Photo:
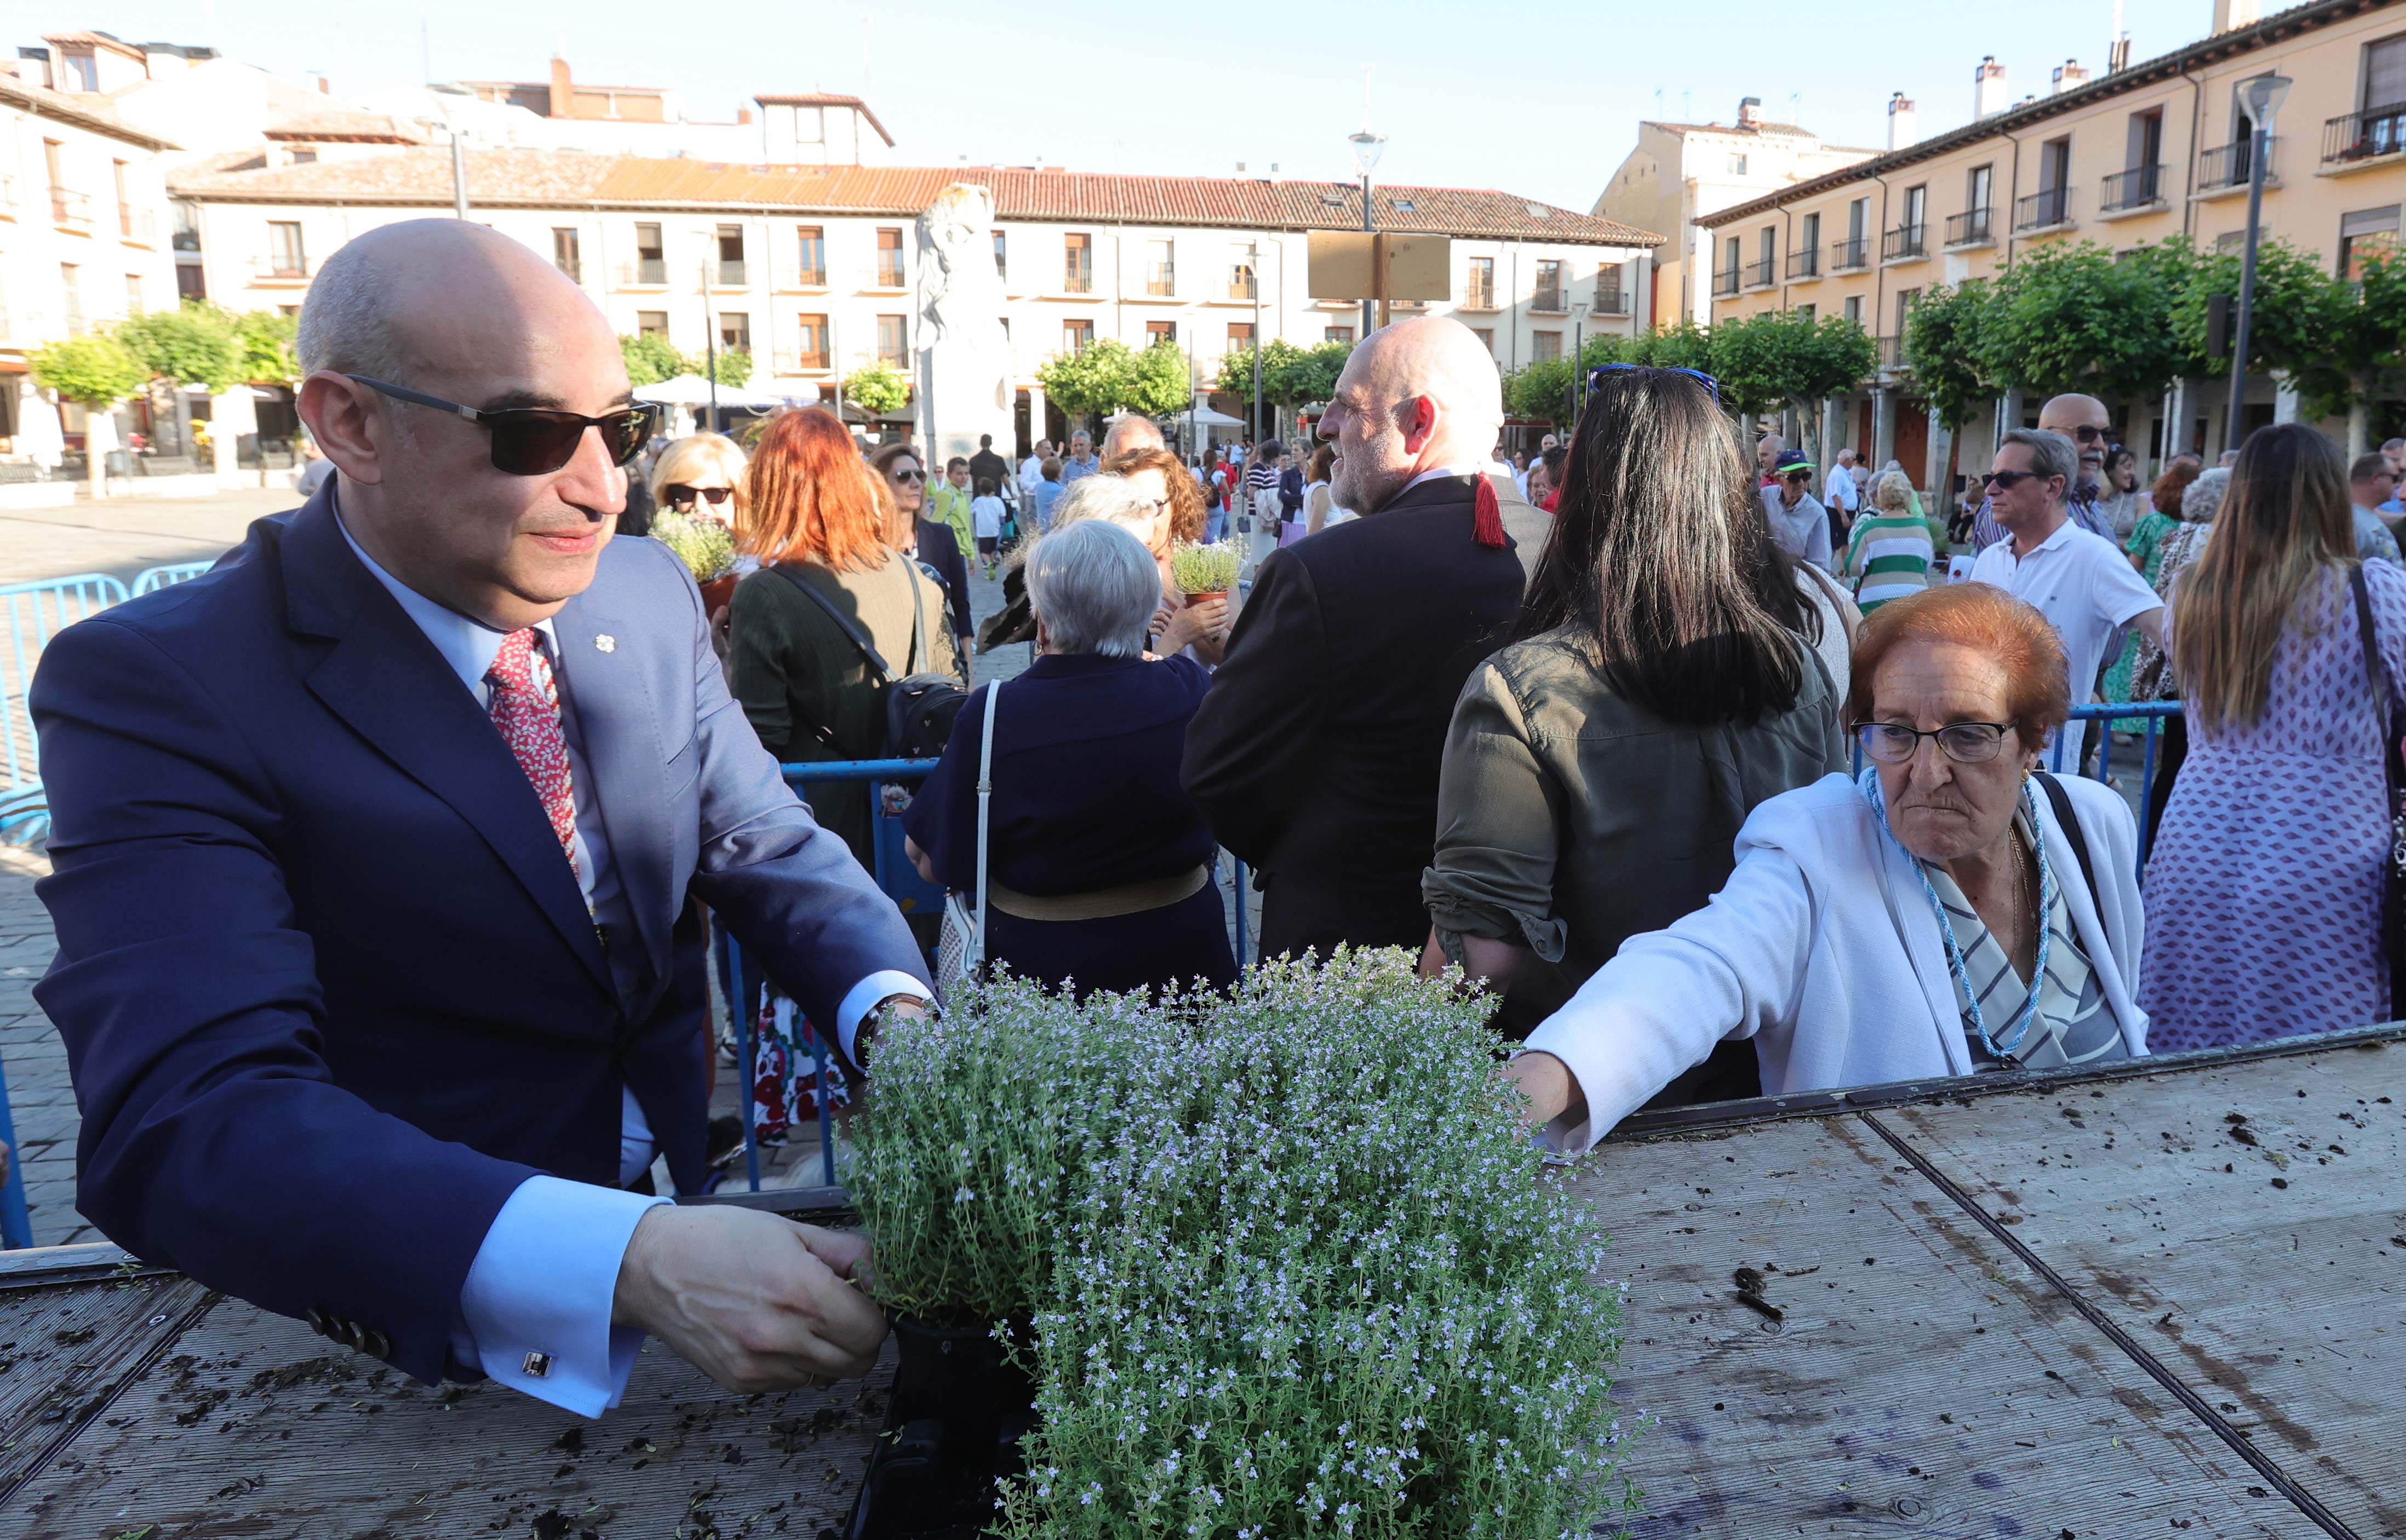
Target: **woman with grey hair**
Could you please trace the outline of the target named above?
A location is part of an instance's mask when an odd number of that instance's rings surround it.
[[[1210,872],[1216,847],[1208,826],[1179,783],[1186,728],[1209,685],[1209,673],[1192,659],[1148,657],[1146,632],[1161,596],[1159,571],[1140,534],[1106,514],[1056,526],[1029,551],[1024,565],[1038,656],[1026,672],[1005,684],[981,686],[963,708],[942,759],[904,815],[908,855],[926,879],[954,891],[975,891],[978,862],[978,763],[985,713],[995,712],[988,841],[986,954],[1017,973],[1074,993],[1164,989],[1200,981],[1224,988],[1236,979],[1224,907]]]
[[[2199,473],[2184,492],[2178,509],[2180,526],[2159,541],[2154,586],[2169,609],[2176,581],[2203,551],[2230,483],[2232,471],[2218,467]],[[2187,754],[2187,724],[2182,716],[2171,716],[2162,720],[2155,779],[2148,791],[2145,816],[2147,837],[2151,843]],[[2132,671],[2131,699],[2139,700],[2174,700],[2180,699],[2179,684],[2166,652],[2143,637],[2136,639],[2138,656]]]

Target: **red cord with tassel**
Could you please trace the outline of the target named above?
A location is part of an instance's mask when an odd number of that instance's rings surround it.
[[[1474,538],[1480,545],[1502,549],[1507,544],[1501,519],[1499,500],[1488,476],[1479,473],[1476,477],[1476,489],[1474,506]]]

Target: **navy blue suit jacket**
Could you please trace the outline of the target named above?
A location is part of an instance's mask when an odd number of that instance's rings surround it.
[[[78,1208],[117,1243],[287,1316],[316,1310],[385,1333],[397,1365],[426,1380],[441,1375],[462,1282],[492,1219],[514,1189],[534,1172],[615,1185],[624,1085],[635,1094],[683,1191],[699,1189],[703,1166],[705,975],[688,891],[703,898],[814,1021],[831,1022],[842,993],[875,970],[926,971],[906,925],[838,839],[819,830],[725,690],[697,586],[672,553],[647,539],[612,541],[590,587],[556,615],[555,630],[614,864],[635,913],[642,986],[623,998],[575,880],[531,785],[472,694],[347,544],[325,490],[296,513],[262,519],[209,575],[115,607],[52,640],[31,691],[50,807],[52,875],[40,883],[59,948],[35,996],[64,1036],[81,1113]]]

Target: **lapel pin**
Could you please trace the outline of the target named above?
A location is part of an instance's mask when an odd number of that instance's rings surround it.
[[[614,636],[605,633],[595,636],[595,645],[598,651],[606,654],[616,652],[616,640]]]

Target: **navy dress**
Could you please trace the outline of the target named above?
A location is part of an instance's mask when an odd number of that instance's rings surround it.
[[[1186,728],[1210,682],[1203,667],[1186,658],[1153,661],[1079,655],[1040,657],[1005,689],[994,741],[989,861],[990,881],[1032,897],[1064,897],[1174,877],[1212,861],[1217,848],[1210,828],[1179,783]],[[1073,981],[1076,992],[1125,991],[1201,980],[1224,987],[1237,976],[1219,888],[1210,882],[1183,900],[1137,913],[1078,921],[1032,921],[993,911],[987,921],[987,954],[1017,974],[1057,986]],[[977,874],[977,775],[983,723],[992,686],[981,686],[962,709],[941,761],[905,813],[905,827],[948,889],[974,892]]]

